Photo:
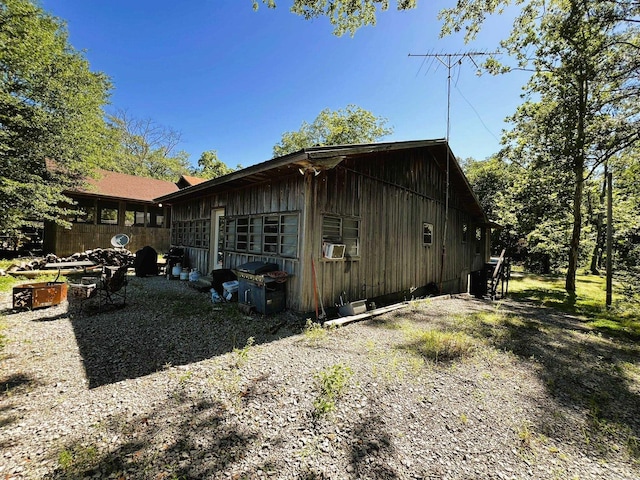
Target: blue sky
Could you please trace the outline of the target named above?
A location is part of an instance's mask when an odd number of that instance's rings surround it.
[[[249,0],[192,0],[188,2],[161,0],[113,0],[101,2],[90,0],[41,0],[42,8],[67,22],[71,45],[84,52],[93,70],[107,73],[115,85],[107,111],[126,110],[132,117],[150,119],[182,133],[181,149],[189,153],[193,164],[204,150],[217,150],[219,159],[231,166],[248,166],[272,158],[272,149],[284,132],[298,130],[303,121],[312,122],[323,108],[338,110],[352,103],[388,120],[395,132],[384,141],[442,138],[446,136],[447,70],[435,61],[408,54],[491,51],[508,32],[511,22],[502,18],[491,19],[476,42],[465,46],[460,35],[440,40],[437,13],[447,2],[420,2],[417,9],[397,13],[394,2],[388,11],[379,13],[377,25],[360,29],[354,36],[335,37],[327,19],[306,20],[289,12],[291,1],[279,0],[277,9],[270,10],[263,6],[255,13]],[[520,92],[526,78],[521,73],[495,77],[485,74],[477,77],[475,65],[467,61],[452,70],[450,144],[457,157],[483,159],[499,150],[499,140],[505,119],[521,103]]]

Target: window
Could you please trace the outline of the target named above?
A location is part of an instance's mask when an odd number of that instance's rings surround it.
[[[467,223],[463,223],[462,228],[462,243],[466,243],[468,240],[468,225]]]
[[[476,254],[480,254],[481,253],[482,235],[482,228],[476,226],[475,233]]]
[[[423,226],[423,246],[429,246],[433,244],[433,224],[424,221]]]
[[[238,217],[225,217],[225,239],[224,244],[225,250],[282,256],[283,257],[296,257],[298,252],[298,213],[288,214],[257,215]]]
[[[98,201],[98,223],[105,224],[118,225],[118,204],[114,202],[110,202]]]
[[[322,222],[322,241],[328,243],[336,243],[345,245],[345,256],[351,258],[360,257],[360,245],[359,241],[360,231],[360,219],[353,217],[342,217],[330,215],[324,215]]]
[[[251,217],[249,221],[248,251],[255,253],[260,253],[262,245],[263,225],[263,217]]]
[[[145,213],[143,205],[127,204],[125,215],[125,226],[144,226],[148,224],[148,214]]]
[[[95,222],[96,214],[96,209],[95,204],[93,200],[77,200],[77,204],[68,206],[70,209],[75,210],[74,214],[70,215],[69,220],[73,223],[85,223],[92,224]]]
[[[199,219],[201,220],[183,221],[176,221],[172,223],[171,242],[173,245],[188,246],[198,248],[209,248],[210,236],[210,219]]]
[[[148,210],[148,222],[147,226],[151,227],[160,228],[166,227],[165,226],[164,209],[161,207],[148,207],[147,212]]]

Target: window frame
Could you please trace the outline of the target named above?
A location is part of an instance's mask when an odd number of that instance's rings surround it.
[[[430,247],[433,245],[434,233],[434,227],[433,223],[428,222],[424,221],[422,225],[422,241],[423,247]],[[429,242],[426,241],[427,236],[429,237]]]
[[[292,212],[280,212],[245,215],[224,216],[225,225],[223,246],[224,251],[295,259],[299,259],[300,215],[298,211]]]
[[[323,213],[322,218],[321,227],[322,243],[336,243],[345,245],[345,251],[344,258],[338,260],[347,261],[355,261],[360,259],[361,255],[361,247],[362,221],[361,217],[340,215],[331,213]],[[323,256],[323,259],[330,261],[335,261],[338,259],[328,259]]]

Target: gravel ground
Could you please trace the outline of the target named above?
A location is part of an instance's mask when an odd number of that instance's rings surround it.
[[[207,295],[190,288],[185,282],[131,277],[126,308],[106,311],[66,304],[34,311],[12,312],[9,293],[1,296],[5,343],[0,355],[0,479],[104,478],[123,479],[512,479],[640,479],[640,423],[636,417],[640,406],[640,350],[637,345],[606,338],[588,330],[576,319],[509,300],[493,303],[468,297],[413,301],[406,308],[337,329],[304,329],[304,320],[289,314],[267,317],[243,314],[233,305],[211,305]],[[431,331],[461,332],[461,353],[431,357],[424,346]],[[331,382],[323,394],[319,384],[323,372]]]

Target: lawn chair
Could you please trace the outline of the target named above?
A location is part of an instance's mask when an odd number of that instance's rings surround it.
[[[105,267],[96,291],[100,308],[107,305],[122,307],[126,306],[126,293],[128,281],[127,276],[128,266],[115,267]]]

